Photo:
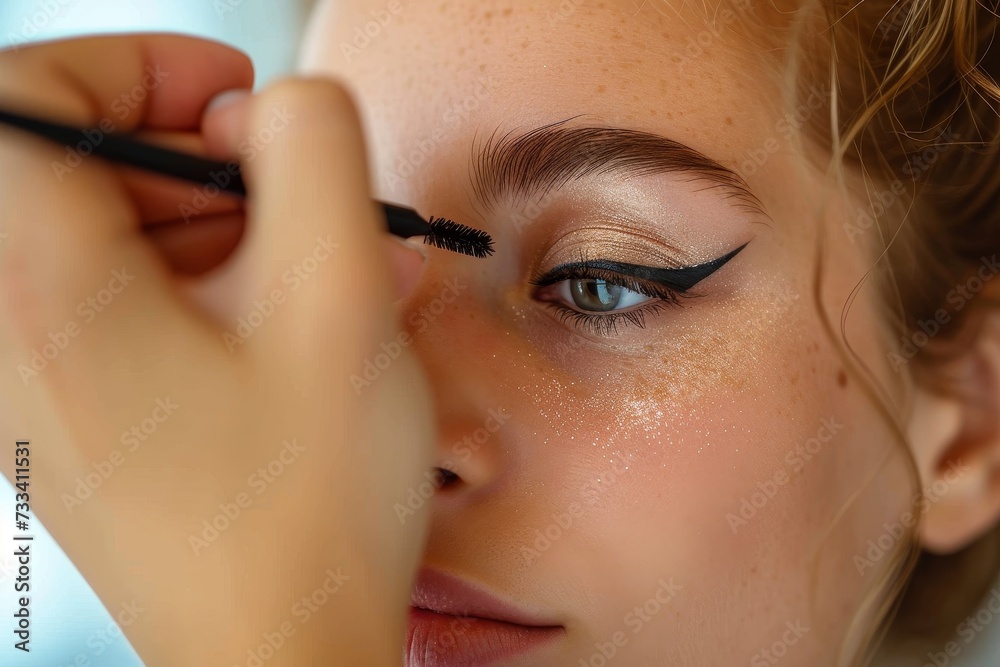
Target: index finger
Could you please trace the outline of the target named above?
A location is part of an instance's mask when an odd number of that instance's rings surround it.
[[[236,88],[251,88],[254,78],[253,65],[248,56],[228,46],[200,38],[171,34],[132,34],[128,35],[92,37],[37,44],[14,51],[0,52],[0,92],[2,103],[16,103],[22,107],[31,106],[57,120],[91,127],[106,118],[114,120],[118,132],[140,129],[197,131],[205,106],[220,91]]]
[[[6,328],[17,332],[19,357],[45,343],[49,332],[82,320],[77,307],[100,292],[114,275],[128,276],[128,289],[115,297],[115,304],[83,328],[72,349],[46,370],[44,381],[66,396],[75,396],[96,414],[110,404],[126,413],[146,398],[127,394],[132,377],[182,343],[217,341],[182,301],[167,266],[143,237],[135,204],[118,170],[95,158],[83,157],[68,175],[53,169],[66,161],[67,149],[11,130],[0,129],[0,230],[5,236],[0,247],[0,290],[7,315],[0,327],[0,341],[6,340]],[[116,133],[142,128],[180,131],[195,129],[208,102],[222,90],[252,85],[252,64],[243,54],[217,43],[173,35],[134,35],[83,39],[46,44],[0,54],[0,105],[67,123],[107,131],[106,119]],[[120,394],[98,396],[85,378],[104,376],[103,386]]]

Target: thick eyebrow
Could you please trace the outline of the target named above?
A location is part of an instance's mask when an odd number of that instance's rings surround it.
[[[636,176],[670,173],[687,174],[690,181],[705,181],[708,188],[718,188],[724,197],[743,210],[767,216],[761,203],[740,175],[688,146],[655,134],[622,128],[589,126],[579,127],[567,125],[573,118],[543,126],[522,134],[512,131],[499,136],[497,131],[478,149],[474,147],[470,171],[474,194],[483,204],[492,208],[507,198],[543,197],[551,191],[583,177],[614,173]]]

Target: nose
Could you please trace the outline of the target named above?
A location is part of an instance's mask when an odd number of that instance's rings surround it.
[[[504,458],[502,437],[498,434],[505,418],[503,408],[488,408],[486,418],[476,422],[472,414],[463,415],[438,413],[440,436],[436,466],[441,471],[440,482],[441,492],[453,494],[461,490],[483,489],[489,487],[491,482],[499,477]]]
[[[510,393],[503,390],[510,381],[497,360],[506,358],[501,352],[502,343],[493,324],[477,313],[477,297],[468,277],[464,278],[451,261],[442,261],[435,267],[435,258],[431,259],[415,290],[401,302],[403,327],[412,338],[412,349],[420,358],[433,392],[436,412],[435,418],[439,435],[435,465],[440,469],[438,495],[443,498],[453,498],[472,491],[485,489],[503,477],[513,456]]]

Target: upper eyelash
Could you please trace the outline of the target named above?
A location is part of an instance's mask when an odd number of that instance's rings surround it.
[[[562,321],[571,320],[577,328],[585,327],[597,335],[606,336],[613,334],[617,335],[619,321],[645,328],[645,314],[656,312],[667,306],[680,306],[682,299],[697,296],[667,286],[638,280],[631,276],[606,269],[609,262],[601,260],[593,261],[584,260],[573,264],[561,266],[531,280],[531,284],[542,287],[567,280],[580,279],[593,279],[602,280],[648,297],[659,300],[639,305],[629,310],[606,313],[589,313],[577,310],[564,304],[552,302],[546,302],[558,311]]]
[[[723,256],[701,264],[673,269],[664,269],[604,260],[590,260],[582,252],[579,261],[561,265],[541,275],[536,274],[529,282],[538,287],[545,287],[565,280],[580,279],[594,279],[601,280],[658,300],[626,311],[603,313],[589,313],[577,310],[564,304],[548,302],[550,306],[559,310],[563,321],[571,318],[578,324],[585,324],[598,334],[607,335],[612,332],[617,334],[617,323],[624,320],[642,328],[645,326],[645,313],[657,311],[666,305],[681,306],[681,300],[697,296],[689,291],[697,284],[721,268],[750,244],[746,242]],[[615,268],[627,268],[638,275],[631,275]]]
[[[675,289],[665,285],[638,280],[633,276],[608,269],[607,266],[613,264],[604,260],[585,260],[569,265],[565,265],[557,267],[548,272],[529,281],[533,285],[540,287],[548,286],[565,280],[576,279],[590,279],[603,280],[610,283],[650,297],[660,298],[670,302],[677,302],[679,298],[686,295],[684,290]]]
[[[615,276],[640,281],[638,284],[656,285],[680,293],[685,293],[697,284],[720,269],[749,245],[749,241],[720,257],[700,264],[673,268],[660,268],[599,259],[591,260],[582,251],[578,261],[562,265],[551,270],[547,273],[533,278],[532,284],[542,286],[554,283],[566,278],[555,278],[559,273],[568,274],[570,270],[577,269],[589,271],[606,271]]]

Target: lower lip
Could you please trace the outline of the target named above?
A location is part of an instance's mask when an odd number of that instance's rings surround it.
[[[459,617],[411,607],[408,622],[405,667],[483,667],[496,664],[502,660],[522,655],[552,641],[565,632],[562,627],[530,627],[486,619]]]

